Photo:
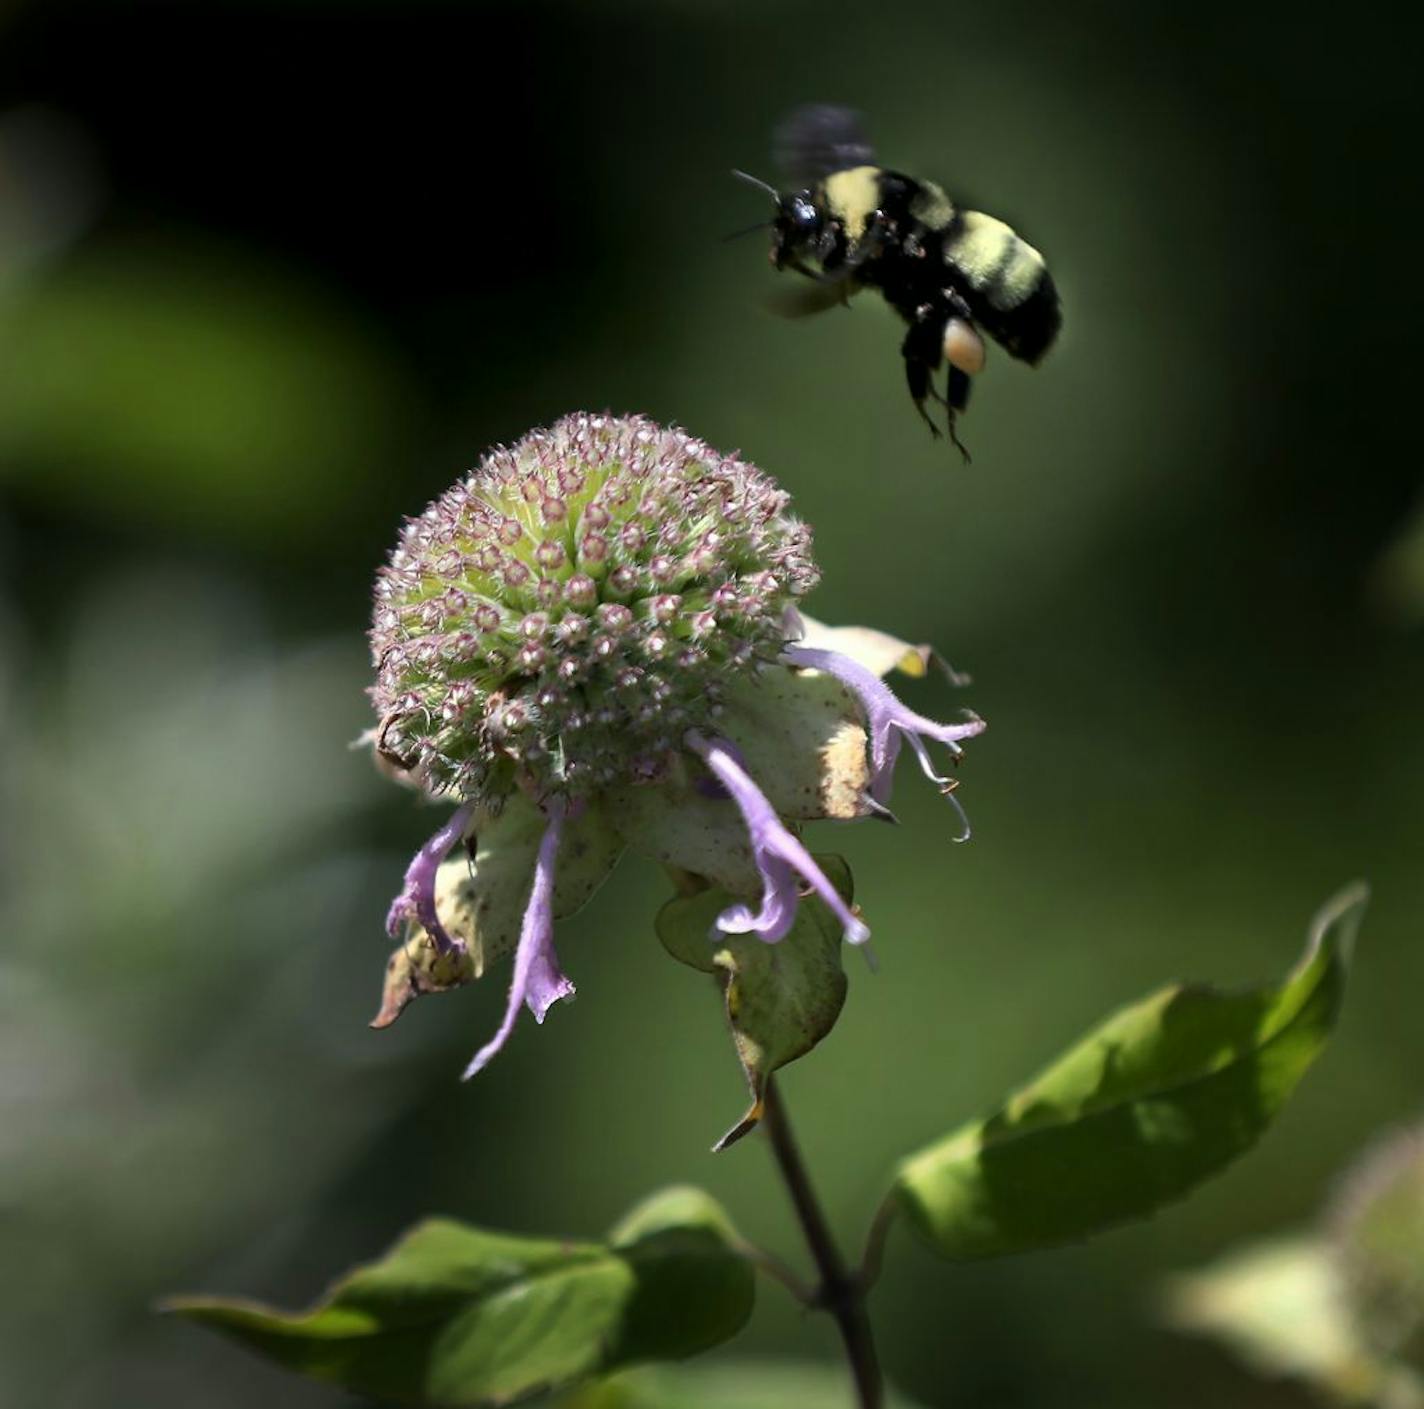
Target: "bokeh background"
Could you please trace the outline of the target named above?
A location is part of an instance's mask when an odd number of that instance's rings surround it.
[[[990,1105],[1109,1008],[1171,978],[1271,979],[1293,961],[1314,907],[1354,876],[1374,883],[1354,989],[1335,1045],[1261,1149],[1180,1208],[1086,1246],[984,1266],[943,1267],[898,1235],[874,1306],[886,1364],[928,1406],[1297,1406],[1305,1400],[1154,1324],[1154,1287],[1240,1241],[1310,1217],[1360,1143],[1422,1105],[1424,529],[1419,523],[1417,234],[1403,218],[1420,112],[1411,36],[1383,8],[897,0],[843,7],[809,3],[92,3],[7,4],[0,29],[0,826],[0,1244],[0,1403],[64,1408],[345,1404],[150,1310],[166,1290],[221,1290],[298,1304],[428,1210],[525,1231],[594,1235],[658,1182],[691,1179],[723,1198],[748,1233],[800,1258],[783,1194],[757,1141],[709,1154],[745,1097],[712,992],[659,950],[650,923],[666,882],[632,862],[560,936],[581,1000],[519,1036],[475,1085],[455,1079],[502,1009],[500,982],[418,1004],[392,1032],[368,1032],[386,953],[383,908],[431,818],[346,746],[366,725],[368,582],[399,526],[489,446],[574,408],[641,410],[743,452],[783,480],[815,527],[825,577],[816,612],[935,642],[976,681],[960,700],[932,680],[905,691],[927,713],[969,702],[992,722],[963,773],[975,842],[951,847],[953,819],[913,772],[901,782],[901,825],[813,836],[851,857],[883,962],[877,978],[858,968],[839,1029],[783,1082],[838,1226],[855,1241],[897,1156]],[[1067,306],[1063,343],[1037,373],[994,356],[964,427],[973,467],[927,436],[904,396],[894,320],[870,302],[805,323],[773,319],[761,240],[719,241],[763,211],[729,166],[767,173],[768,130],[788,106],[817,97],[864,108],[884,159],[1009,219],[1048,253]],[[833,1330],[768,1288],[753,1326],[730,1352],[834,1358]]]

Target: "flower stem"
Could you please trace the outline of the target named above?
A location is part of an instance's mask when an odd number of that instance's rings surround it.
[[[836,1322],[853,1375],[860,1409],[883,1409],[883,1383],[861,1280],[847,1270],[812,1185],[776,1083],[770,1079],[766,1087],[764,1126],[821,1280],[813,1304],[827,1310]]]

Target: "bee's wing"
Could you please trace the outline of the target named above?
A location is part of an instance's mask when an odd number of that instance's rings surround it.
[[[772,312],[787,318],[800,318],[815,315],[835,307],[846,305],[851,291],[844,280],[828,280],[811,283],[799,283],[790,287],[784,287],[765,296],[765,306]]]
[[[834,172],[873,163],[874,154],[858,113],[845,107],[827,104],[808,104],[796,109],[777,126],[773,138],[773,155],[777,165],[799,184],[809,185]]]

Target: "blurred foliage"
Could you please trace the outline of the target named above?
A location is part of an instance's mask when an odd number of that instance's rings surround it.
[[[1394,1135],[1353,1164],[1315,1231],[1247,1247],[1198,1272],[1177,1277],[1168,1284],[1164,1309],[1169,1322],[1180,1329],[1218,1338],[1261,1375],[1292,1375],[1317,1388],[1329,1402],[1381,1409],[1420,1409],[1424,1404],[1424,1337],[1424,1133],[1414,1130]]]
[[[1338,1266],[1353,1317],[1366,1344],[1377,1354],[1402,1362],[1424,1373],[1424,1128],[1398,1133],[1369,1152],[1349,1171],[1331,1209],[1331,1251]]]
[[[333,312],[309,289],[238,261],[208,255],[187,249],[120,250],[74,261],[13,299],[0,320],[0,360],[8,368],[0,396],[0,464],[32,479],[34,490],[61,509],[136,516],[141,523],[201,528],[268,540],[332,532],[351,519],[350,506],[394,447],[392,427],[402,390],[354,317]]]
[[[1416,624],[1424,615],[1424,506],[1412,515],[1396,538],[1386,548],[1375,566],[1374,585],[1380,606],[1408,624]]]
[[[1253,1245],[1191,1275],[1183,1275],[1169,1285],[1165,1303],[1166,1319],[1178,1329],[1217,1337],[1257,1373],[1266,1376],[1295,1376],[1319,1389],[1329,1401],[1391,1409],[1417,1409],[1424,1401],[1419,1382],[1403,1367],[1382,1365],[1362,1344],[1350,1321],[1337,1272],[1320,1241],[1301,1237]]]
[[[1310,1213],[1314,1190],[1375,1125],[1419,1101],[1424,646],[1407,613],[1381,609],[1377,572],[1421,493],[1412,406],[1419,287],[1362,273],[1362,256],[1398,231],[1422,100],[1399,18],[1368,4],[1340,17],[1297,7],[895,3],[839,14],[811,4],[171,4],[7,7],[0,113],[50,113],[64,129],[43,159],[0,157],[16,238],[0,237],[1,914],[0,1219],[15,1277],[0,1296],[0,1400],[65,1406],[312,1406],[342,1401],[149,1312],[160,1290],[217,1285],[292,1305],[428,1212],[516,1230],[605,1227],[633,1191],[688,1177],[707,1187],[757,1241],[788,1247],[784,1198],[755,1139],[713,1158],[706,1137],[740,1087],[708,982],[663,956],[651,926],[664,883],[626,867],[560,937],[582,1001],[521,1038],[472,1086],[453,1078],[504,1000],[497,978],[368,1033],[385,947],[380,917],[430,819],[344,748],[364,727],[369,578],[398,527],[488,446],[579,406],[645,411],[747,455],[783,481],[818,531],[818,615],[934,642],[976,681],[961,697],[991,722],[963,775],[976,840],[956,849],[939,799],[904,789],[898,829],[826,827],[810,844],[847,853],[883,964],[874,980],[856,971],[836,1034],[784,1076],[802,1139],[841,1227],[862,1225],[896,1152],[981,1111],[1104,1010],[1181,972],[1244,980],[1278,968],[1318,896],[1356,874],[1374,882],[1369,949],[1336,1050],[1258,1152],[1184,1206],[1093,1245],[961,1269],[906,1255],[876,1289],[882,1353],[916,1403],[1103,1408],[1302,1404],[1143,1319],[1140,1290],[1160,1273]],[[885,158],[1009,219],[1046,252],[1066,298],[1065,341],[1036,373],[993,356],[964,425],[972,468],[929,439],[905,398],[894,323],[871,304],[791,325],[760,307],[775,281],[755,240],[717,242],[761,213],[728,167],[766,172],[767,131],[786,107],[812,97],[861,105]],[[769,1304],[736,1353],[833,1359],[830,1328]],[[927,679],[905,694],[933,714],[944,687]]]
[[[768,1361],[733,1362],[713,1369],[702,1366],[673,1370],[641,1370],[629,1372],[549,1402],[554,1409],[764,1409],[769,1405],[794,1405],[801,1409],[853,1409],[853,1397],[842,1368]],[[886,1409],[917,1409],[912,1403],[892,1390],[887,1394]]]

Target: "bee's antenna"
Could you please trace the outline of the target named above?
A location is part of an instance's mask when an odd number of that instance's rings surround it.
[[[755,223],[742,229],[737,230],[721,237],[723,243],[729,242],[760,230],[767,229],[774,225],[773,221],[768,220]]]
[[[775,201],[780,202],[780,194],[777,189],[768,183],[744,171],[737,169],[732,169],[731,174],[736,178],[769,194]]]

